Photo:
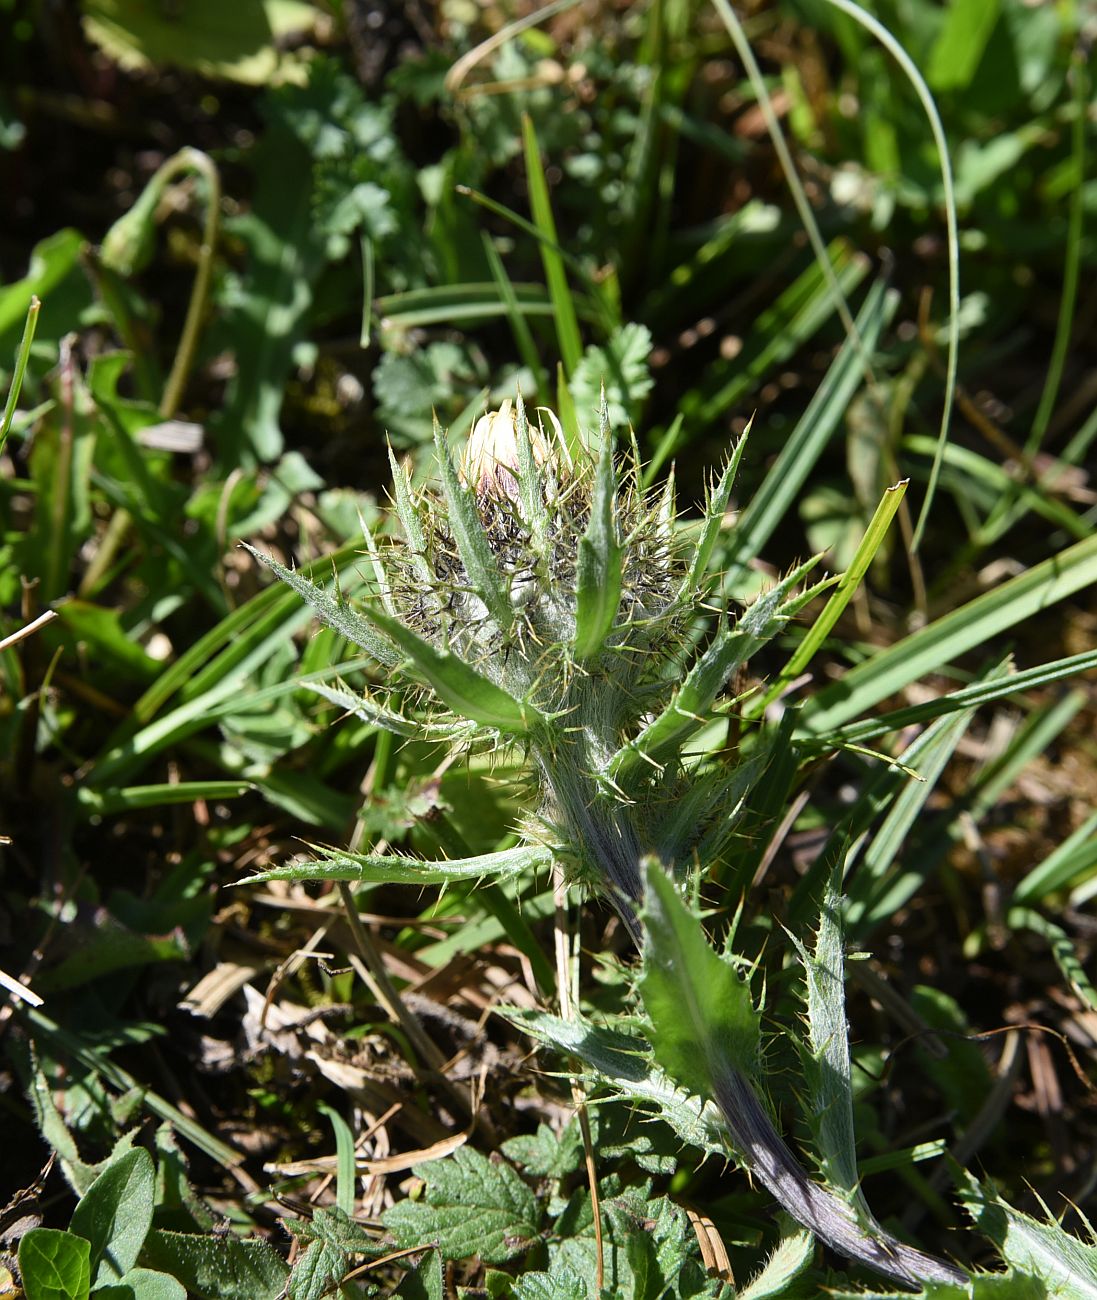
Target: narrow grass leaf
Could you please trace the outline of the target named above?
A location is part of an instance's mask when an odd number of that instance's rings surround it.
[[[789,683],[805,669],[831,632],[864,578],[905,495],[908,482],[904,481],[887,489],[872,518],[850,564],[827,603],[788,661],[755,709],[760,712],[783,692]]]
[[[836,729],[828,734],[828,746],[863,744],[895,731],[933,720],[949,713],[977,707],[1079,675],[1097,667],[1097,649],[1071,656],[1000,678],[980,681],[925,702]]]
[[[577,594],[574,650],[576,658],[581,662],[589,660],[601,653],[618,611],[622,587],[622,551],[618,537],[615,505],[617,484],[613,460],[613,442],[605,396],[603,391],[600,415],[600,446],[588,526],[579,542],[577,562]]]
[[[1019,904],[1040,901],[1050,894],[1074,884],[1078,878],[1097,865],[1097,812],[1093,812],[1086,821],[1021,880],[1014,892],[1012,901]]]
[[[307,862],[290,864],[251,876],[241,883],[250,884],[279,880],[302,882],[335,881],[424,885],[443,884],[466,880],[503,879],[551,865],[552,851],[541,846],[521,846],[488,854],[449,861],[431,862],[400,855],[365,855],[335,850],[316,849],[330,856]]]
[[[76,794],[78,804],[86,813],[100,815],[121,813],[132,810],[198,802],[240,798],[255,787],[248,781],[210,780],[165,783],[100,790],[84,785],[78,787]]]
[[[1013,906],[1007,911],[1006,922],[1011,930],[1027,930],[1046,941],[1063,977],[1090,1010],[1097,1012],[1097,991],[1086,972],[1070,937],[1064,929],[1031,908]]]
[[[323,1103],[318,1103],[317,1110],[327,1117],[332,1126],[336,1147],[336,1205],[347,1217],[354,1214],[356,1198],[356,1162],[354,1136],[342,1115],[331,1107]]]
[[[903,756],[903,767],[913,767],[921,780],[907,779],[865,852],[851,883],[847,885],[846,924],[851,936],[860,941],[874,925],[892,916],[925,883],[926,873],[936,865],[928,855],[907,853],[904,867],[896,874],[891,870],[910,839],[912,831],[934,792],[944,770],[967,731],[974,715],[974,709],[936,721],[912,747],[913,757]]]
[[[32,295],[29,303],[23,335],[16,353],[13,373],[3,414],[0,418],[0,454],[4,450],[14,417],[36,329],[41,304],[37,296]]]
[[[534,378],[535,389],[544,401],[549,397],[548,379],[527,320],[520,310],[517,295],[491,236],[486,231],[482,233],[482,243],[491,273],[506,311],[519,356]]]
[[[535,129],[530,116],[524,115],[522,121],[523,144],[531,210],[534,222],[541,236],[540,251],[553,311],[560,351],[566,373],[570,376],[578,366],[582,353],[582,343],[578,323],[562,257],[558,251],[559,243]]]
[[[951,156],[943,123],[931,92],[918,67],[887,27],[853,0],[826,0],[829,4],[848,14],[869,31],[891,54],[916,92],[929,123],[940,167],[946,224],[949,289],[948,339],[945,387],[937,450],[912,543],[914,550],[918,549],[932,507],[944,452],[948,442],[949,429],[957,382],[960,329],[959,243],[956,199]]]
[[[992,638],[1097,581],[1097,536],[1072,546],[867,659],[807,702],[801,716],[803,725],[816,735],[830,734],[927,673],[937,671]]]
[[[793,504],[842,419],[862,377],[859,353],[851,339],[847,339],[825,374],[812,399],[761,484],[743,510],[719,558],[724,569],[723,591],[734,590],[751,560],[760,554],[768,540],[788,517]],[[889,290],[881,277],[871,285],[855,321],[859,335],[869,352],[875,347],[884,326],[893,318],[900,296]]]

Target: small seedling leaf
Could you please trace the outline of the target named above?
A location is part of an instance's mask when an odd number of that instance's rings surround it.
[[[89,1241],[91,1249],[92,1284],[97,1287],[119,1281],[134,1267],[152,1221],[155,1190],[155,1172],[151,1156],[142,1148],[135,1148],[124,1153],[100,1174],[81,1199],[73,1214],[69,1230]]]

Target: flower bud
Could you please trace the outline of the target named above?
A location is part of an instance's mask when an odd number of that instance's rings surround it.
[[[498,410],[484,415],[476,423],[466,445],[460,471],[463,482],[473,487],[477,497],[486,495],[498,498],[517,499],[519,462],[518,441],[518,416],[508,398]],[[537,464],[544,464],[549,454],[541,433],[527,426],[533,456]]]

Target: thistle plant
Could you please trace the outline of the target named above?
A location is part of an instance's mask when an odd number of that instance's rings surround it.
[[[797,567],[736,619],[714,602],[709,569],[745,444],[744,436],[711,489],[701,523],[688,546],[676,514],[673,479],[658,493],[644,491],[636,444],[618,461],[604,397],[595,446],[570,445],[554,413],[541,409],[532,422],[520,399],[478,420],[458,467],[442,429],[434,427],[441,492],[417,492],[393,457],[393,500],[402,540],[378,539],[364,529],[374,596],[360,608],[261,555],[328,623],[388,667],[405,705],[327,685],[312,688],[370,722],[406,736],[433,737],[461,746],[522,747],[535,780],[536,806],[521,847],[482,857],[431,864],[397,856],[337,853],[291,872],[295,879],[442,881],[513,873],[537,864],[562,863],[572,880],[609,899],[645,958],[641,990],[653,1021],[656,1058],[662,1034],[676,1080],[700,1100],[702,1123],[715,1123],[742,1163],[799,1222],[844,1254],[904,1283],[965,1281],[961,1272],[892,1238],[877,1226],[859,1194],[855,1169],[836,1187],[810,1178],[781,1137],[762,1097],[759,1010],[735,966],[708,946],[674,886],[721,861],[773,753],[773,741],[758,740],[746,757],[702,741],[706,729],[732,715],[726,683],[819,589],[800,590],[815,561]],[[830,1060],[839,1047],[848,1066],[839,959],[837,1029],[813,1045],[817,1058]],[[810,976],[823,968],[803,950]],[[826,1106],[849,1106],[848,1090]]]

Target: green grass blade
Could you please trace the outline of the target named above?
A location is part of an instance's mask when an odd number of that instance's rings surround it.
[[[356,1182],[357,1178],[354,1137],[343,1116],[325,1103],[318,1103],[317,1110],[327,1117],[332,1126],[336,1149],[336,1205],[347,1216],[353,1215],[356,1202]]]
[[[1097,536],[1080,542],[952,612],[848,671],[843,678],[807,702],[801,716],[803,727],[817,735],[830,733],[850,722],[879,702],[930,672],[935,672],[994,637],[1097,581]]]
[[[487,232],[483,232],[482,241],[488,264],[506,311],[519,355],[533,377],[536,391],[545,401],[549,393],[548,378],[543,366],[527,320],[520,310],[516,293],[492,238]]]
[[[139,809],[195,802],[201,800],[221,800],[241,797],[254,787],[246,781],[205,780],[135,786],[99,791],[85,785],[77,789],[77,803],[88,814],[115,814]]]
[[[865,744],[887,734],[912,725],[924,723],[949,713],[990,703],[1076,676],[1097,667],[1097,649],[1065,658],[1021,672],[1012,673],[1002,680],[980,681],[932,700],[839,728],[828,733],[827,747]]]
[[[905,495],[907,484],[906,480],[887,489],[855,553],[854,558],[822,611],[760,702],[750,712],[761,712],[784,691],[788,684],[805,669],[831,632],[861,583],[878,550]]]
[[[10,432],[23,382],[35,333],[41,304],[37,296],[32,294],[28,308],[24,332],[17,350],[12,378],[3,414],[0,418],[0,454],[4,449]]]
[[[582,342],[572,296],[568,284],[563,260],[558,250],[559,244],[539,147],[533,122],[527,115],[522,120],[523,142],[532,217],[541,237],[540,250],[553,312],[562,361],[569,377],[574,371],[582,355]]]
[[[756,557],[790,512],[792,505],[838,426],[861,380],[860,359],[848,339],[827,371],[815,395],[763,481],[743,511],[721,557],[726,570],[723,590],[732,591],[752,559]],[[880,278],[871,285],[857,318],[858,331],[867,348],[872,349],[898,306],[898,295],[888,291],[885,282]]]
[[[1014,891],[1013,900],[1016,904],[1036,902],[1074,883],[1077,877],[1097,865],[1097,812],[1093,812],[1066,840],[1059,845],[1036,867],[1025,876]]]
[[[917,552],[932,506],[948,436],[957,382],[959,347],[959,244],[956,203],[951,157],[943,124],[931,92],[917,66],[888,29],[853,0],[826,0],[830,4],[851,16],[871,33],[888,51],[897,62],[918,96],[930,125],[940,166],[946,221],[949,287],[948,349],[944,398],[937,448],[925,496],[912,541],[913,549]]]

